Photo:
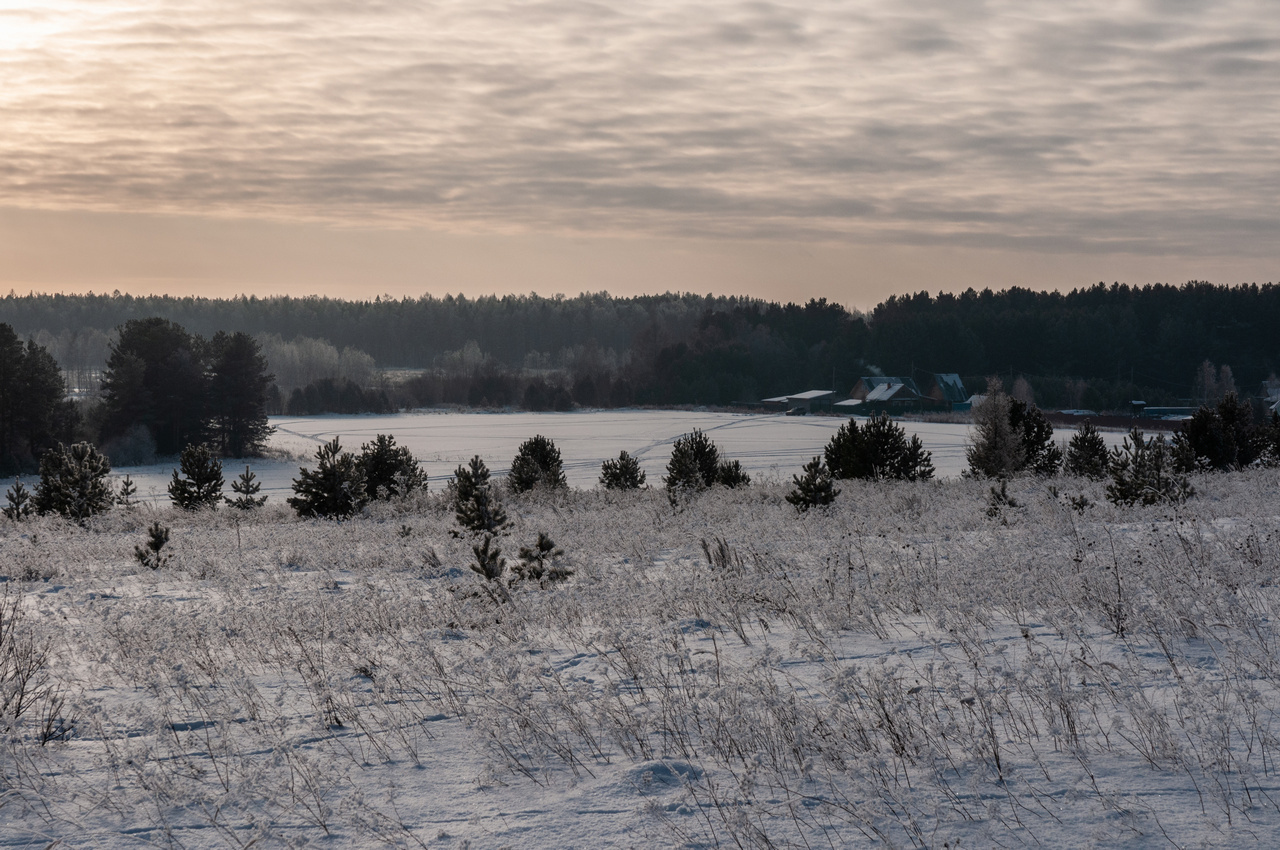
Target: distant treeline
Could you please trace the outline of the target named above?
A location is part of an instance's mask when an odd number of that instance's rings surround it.
[[[367,353],[381,369],[419,369],[421,374],[390,389],[393,403],[514,405],[540,409],[641,404],[725,404],[818,387],[847,392],[861,374],[960,373],[972,391],[981,391],[989,374],[1025,378],[1041,406],[1119,409],[1136,397],[1156,405],[1195,399],[1204,361],[1228,367],[1242,393],[1249,394],[1280,367],[1280,288],[1271,284],[1231,287],[1194,282],[1181,286],[1099,285],[1062,294],[1021,289],[891,297],[865,316],[824,300],[782,305],[756,299],[678,294],[615,298],[603,293],[573,297],[506,296],[471,299],[457,296],[349,301],[321,298],[212,299],[110,295],[31,295],[0,298],[0,319],[25,336],[44,339],[58,358],[58,339],[77,362],[62,368],[79,373],[87,369],[79,352],[103,349],[101,337],[131,319],[161,316],[201,335],[240,331],[265,339],[270,334],[301,352],[303,340],[324,340],[348,360]]]

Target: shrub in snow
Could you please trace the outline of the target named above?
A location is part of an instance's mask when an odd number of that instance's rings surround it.
[[[477,454],[467,465],[457,467],[452,485],[455,517],[459,525],[471,531],[491,534],[505,527],[507,519],[496,492],[491,483],[489,470]]]
[[[262,485],[256,480],[255,474],[251,472],[250,467],[246,464],[245,471],[234,480],[231,485],[233,492],[237,495],[234,499],[227,497],[223,498],[229,506],[241,510],[251,510],[263,506],[269,498],[265,495],[258,496]]]
[[[68,447],[61,444],[45,453],[40,460],[40,481],[36,488],[34,502],[35,510],[42,514],[55,513],[67,518],[82,522],[92,516],[110,510],[114,501],[112,489],[107,479],[111,468],[108,459],[89,442],[79,442]]]
[[[1123,445],[1113,450],[1110,462],[1111,483],[1106,486],[1106,497],[1113,503],[1118,505],[1180,504],[1195,494],[1186,477],[1175,470],[1174,452],[1163,435],[1146,439],[1136,426],[1125,439]]]
[[[378,434],[372,443],[362,445],[359,464],[364,477],[366,491],[371,499],[388,499],[405,496],[414,491],[427,489],[429,479],[407,447],[397,445],[393,436]]]
[[[3,509],[3,516],[15,522],[23,520],[30,516],[33,511],[31,494],[18,478],[6,494],[7,505]]]
[[[795,487],[786,497],[787,501],[793,505],[802,513],[812,508],[831,504],[840,491],[834,487],[832,476],[820,457],[815,456],[803,469],[803,474],[793,476]]]
[[[222,497],[223,478],[221,463],[206,444],[188,446],[182,450],[180,458],[180,471],[174,469],[168,492],[174,505],[182,510],[193,510],[216,507]]]
[[[885,412],[872,415],[861,429],[853,418],[838,430],[828,443],[824,452],[826,466],[832,477],[839,479],[865,479],[928,480],[935,474],[930,452],[924,450],[919,437],[913,434],[909,440],[904,429],[893,422]]]
[[[286,500],[299,516],[339,519],[347,518],[361,511],[368,502],[363,477],[356,457],[351,453],[341,451],[340,440],[336,437],[316,450],[316,469],[301,468],[299,478],[293,480],[293,490],[296,495]]]
[[[536,487],[551,489],[563,489],[568,487],[562,466],[561,454],[551,439],[537,435],[521,444],[512,462],[508,483],[512,491],[516,493],[526,492]]]
[[[135,559],[143,566],[155,570],[165,566],[170,560],[169,556],[161,553],[169,541],[170,537],[169,529],[162,526],[157,520],[148,528],[148,539],[144,545],[135,546]]]
[[[645,484],[646,474],[640,467],[638,460],[631,456],[624,450],[620,454],[617,460],[605,460],[602,464],[601,471],[600,484],[607,489],[628,490],[638,489]]]
[[[1078,426],[1067,447],[1065,454],[1064,471],[1070,475],[1095,479],[1105,478],[1108,470],[1109,453],[1102,436],[1095,426],[1087,419]]]
[[[717,447],[702,431],[696,429],[690,433],[683,435],[674,442],[664,483],[669,491],[697,492],[718,484],[731,488],[748,485],[751,478],[743,471],[739,462],[722,460]]]
[[[566,568],[557,561],[565,554],[546,533],[539,532],[536,542],[532,546],[519,548],[519,561],[511,568],[514,575],[512,583],[516,581],[535,581],[541,586],[564,580],[573,574],[572,570]]]

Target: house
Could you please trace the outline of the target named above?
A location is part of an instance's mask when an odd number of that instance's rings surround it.
[[[882,383],[870,389],[859,407],[859,412],[885,411],[892,412],[900,412],[919,409],[932,405],[932,400],[920,394],[913,381],[910,385],[902,381],[899,383]]]
[[[872,391],[881,386],[895,384],[904,386],[913,394],[918,397],[922,395],[918,387],[912,378],[884,376],[867,376],[859,378],[850,394],[851,398],[861,401],[865,400]]]
[[[948,410],[967,409],[969,396],[959,375],[955,373],[931,373],[923,395],[933,400],[941,409]]]

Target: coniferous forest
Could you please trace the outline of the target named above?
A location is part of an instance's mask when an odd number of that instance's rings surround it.
[[[438,403],[551,409],[658,404],[726,404],[812,388],[848,390],[861,374],[959,373],[972,391],[980,391],[989,375],[1025,380],[1041,406],[1119,409],[1136,397],[1154,404],[1175,404],[1213,395],[1204,391],[1205,363],[1212,364],[1214,380],[1231,380],[1246,395],[1280,368],[1280,286],[1226,286],[1192,281],[1182,286],[1102,284],[1065,293],[1016,289],[894,296],[864,314],[824,300],[787,305],[746,298],[672,293],[620,299],[609,295],[385,298],[363,301],[292,297],[217,299],[116,295],[15,295],[0,299],[0,322],[49,349],[68,375],[95,374],[104,367],[111,341],[128,321],[160,317],[201,338],[241,332],[258,338],[278,380],[267,402],[271,413],[340,412]],[[374,387],[377,370],[408,370],[394,386]],[[337,366],[308,372],[319,351]]]

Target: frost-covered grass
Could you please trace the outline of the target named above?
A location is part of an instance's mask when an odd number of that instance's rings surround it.
[[[31,698],[0,744],[0,846],[174,847],[319,846],[491,847],[1224,846],[1280,844],[1279,694],[1280,473],[1262,471],[1196,479],[1199,496],[1180,508],[1114,508],[1092,482],[1014,480],[1007,491],[1016,503],[988,517],[989,485],[970,481],[867,485],[846,481],[834,507],[797,516],[780,483],[708,494],[673,508],[663,493],[582,491],[507,500],[514,527],[501,543],[508,557],[545,531],[567,552],[573,577],[547,589],[516,587],[505,604],[480,591],[469,545],[437,494],[344,523],[297,520],[278,505],[254,514],[183,514],[153,507],[114,512],[84,529],[47,518],[0,526],[0,567],[11,612],[0,630],[0,673],[7,699],[26,681]],[[156,518],[171,528],[170,565],[152,573],[132,557]],[[1095,504],[1078,514],[1067,501],[1082,492]]]

